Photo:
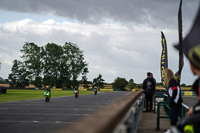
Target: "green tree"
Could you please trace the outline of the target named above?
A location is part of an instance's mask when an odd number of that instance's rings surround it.
[[[42,77],[36,77],[33,83],[35,86],[41,88],[43,83],[42,81]]]
[[[136,88],[141,89],[142,89],[142,84],[136,84]]]
[[[68,78],[72,79],[71,80],[71,85],[74,89],[74,87],[79,85],[77,80],[78,76],[82,73],[83,69],[87,67],[87,64],[84,60],[83,50],[82,52],[77,45],[70,42],[66,42],[64,46],[63,47],[63,53],[64,51],[62,66],[65,66],[69,73]]]
[[[1,76],[0,79],[0,83],[3,83],[4,80]]]
[[[43,71],[44,69],[43,74],[44,76],[43,81],[44,85],[48,85],[52,87],[53,86],[57,86],[57,83],[59,79],[61,71],[60,70],[61,58],[62,60],[63,52],[62,47],[56,44],[52,43],[48,43],[48,44],[43,47],[42,46],[41,53],[43,67]]]
[[[82,81],[84,85],[82,86],[85,88],[89,88],[88,84],[87,83],[87,73],[89,73],[88,68],[84,68],[82,74]]]
[[[130,79],[127,86],[130,90],[131,91],[133,91],[131,90],[135,88],[134,80],[132,79]]]
[[[3,79],[1,76],[0,78],[0,83],[5,84],[9,84],[9,80],[7,79]]]
[[[157,81],[156,86],[161,86],[162,83],[160,82],[158,83]]]
[[[10,73],[8,78],[10,82],[10,86],[12,87],[16,87],[18,83],[20,78],[19,79],[20,75],[20,69],[19,71],[20,67],[19,69],[19,63],[18,62],[20,61],[14,60],[13,63],[13,65],[11,69],[11,75]]]
[[[14,59],[13,64],[11,71],[11,75],[10,73],[8,78],[10,82],[10,85],[13,87],[20,87],[24,88],[24,87],[29,85],[30,72],[26,70],[26,68],[22,62],[17,60],[15,60]]]
[[[188,86],[184,83],[183,83],[179,86],[184,87]]]
[[[29,80],[32,84],[33,82],[37,87],[41,87],[42,84],[52,86],[60,87],[64,86],[68,88],[73,88],[79,84],[77,80],[78,76],[82,73],[86,74],[87,65],[88,65],[84,60],[83,50],[82,52],[77,45],[69,42],[66,42],[64,46],[61,46],[54,43],[49,43],[46,45],[42,47],[38,47],[36,44],[32,43],[25,43],[25,44],[21,50],[22,54],[21,58],[24,60],[20,61],[15,60],[13,63],[12,73],[9,76],[9,80],[12,81],[13,86],[17,86],[18,83],[22,84],[22,80],[26,81],[26,84]]]
[[[71,88],[71,84],[70,75],[68,70],[67,67],[66,67],[63,65],[61,65],[61,69],[60,80],[62,83],[62,87],[67,88]]]
[[[22,49],[21,48],[21,52],[23,55],[21,57],[23,60],[24,65],[29,73],[30,75],[30,79],[28,80],[34,81],[33,84],[38,87],[41,87],[42,81],[41,75],[42,71],[41,53],[40,51],[41,49],[40,47],[33,43],[25,43]]]
[[[104,81],[106,80],[102,79],[102,75],[100,73],[98,77],[93,79],[93,87],[96,86],[97,86],[98,89],[103,88],[104,88]]]
[[[121,90],[125,90],[126,85],[127,87],[128,81],[124,78],[117,77],[113,83],[113,88],[116,88]]]

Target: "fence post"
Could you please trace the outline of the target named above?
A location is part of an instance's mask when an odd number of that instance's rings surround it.
[[[158,100],[157,105],[157,130],[161,129],[160,128],[160,102]]]

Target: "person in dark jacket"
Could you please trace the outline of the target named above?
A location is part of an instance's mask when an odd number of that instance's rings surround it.
[[[194,74],[198,74],[199,73],[198,78],[194,83],[192,87],[192,89],[195,93],[196,91],[196,93],[199,98],[198,102],[192,107],[190,107],[189,112],[188,110],[187,115],[191,116],[191,115],[195,114],[200,113],[200,73],[200,69],[195,68],[191,63],[191,68]],[[198,70],[199,72],[197,72]],[[195,69],[197,70],[194,70]]]
[[[179,132],[188,133],[188,132],[191,133],[200,133],[200,64],[199,67],[195,65],[192,64],[192,62],[190,62],[191,68],[191,72],[192,70],[193,74],[198,76],[198,79],[193,83],[192,88],[193,91],[196,92],[197,96],[198,96],[198,100],[196,104],[194,106],[190,107],[189,111],[187,113],[188,116],[186,117],[177,124],[176,127],[178,128]],[[174,130],[176,129],[175,127]]]
[[[173,70],[167,69],[165,69],[164,73],[164,77],[166,84],[168,92],[169,100],[169,106],[171,110],[170,119],[171,128],[175,127],[177,123],[178,119],[178,113],[181,106],[181,104],[183,101],[181,95],[181,93],[180,88],[176,79],[176,77],[172,71]],[[165,133],[171,133],[170,129]]]
[[[143,88],[145,96],[146,104],[146,112],[151,112],[152,110],[153,95],[154,94],[155,86],[154,80],[151,78],[151,73],[149,72],[147,73],[147,77],[143,82]]]
[[[187,113],[188,117],[186,117],[177,124],[176,127],[177,127],[179,132],[186,133],[200,133],[200,78],[198,78],[194,83],[192,87],[192,90],[196,92],[196,93],[199,98],[198,102],[192,107],[190,107],[189,111]],[[193,73],[195,71],[193,71],[194,69],[192,68]],[[177,128],[173,129],[176,131],[175,129]],[[200,70],[198,70],[199,71],[200,73]],[[195,73],[197,74],[196,71]]]

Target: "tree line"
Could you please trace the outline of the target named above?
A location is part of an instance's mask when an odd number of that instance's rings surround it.
[[[42,85],[46,85],[60,87],[72,88],[78,85],[78,83],[77,79],[80,74],[82,74],[85,79],[88,72],[89,72],[87,67],[88,65],[84,60],[83,50],[82,52],[77,45],[70,42],[66,42],[63,47],[54,43],[49,43],[44,46],[40,47],[37,45],[33,43],[25,43],[22,49],[20,50],[22,54],[21,59],[22,60],[14,60],[11,72],[8,77],[9,82],[10,80],[10,85],[13,87],[23,87],[28,86],[30,82],[31,83],[35,85],[37,87],[41,87]]]
[[[98,75],[98,77],[93,79],[93,81],[88,81],[87,76],[89,72],[88,67],[88,63],[85,62],[83,52],[77,45],[70,42],[65,42],[64,46],[59,45],[54,43],[49,43],[44,46],[39,47],[36,43],[30,43],[26,42],[20,51],[21,53],[21,60],[14,60],[13,65],[11,69],[11,73],[9,74],[8,79],[4,79],[0,77],[0,83],[9,83],[11,87],[24,88],[30,84],[34,84],[37,87],[47,86],[47,85],[51,87],[55,86],[58,88],[74,88],[75,86],[79,86],[80,83],[84,84],[84,88],[89,88],[88,83],[99,88],[104,88],[104,80],[101,74]],[[132,78],[128,81],[124,78],[117,77],[112,84],[113,88],[116,88],[124,91],[126,87],[131,90],[134,88],[142,89],[142,84],[136,84]],[[82,80],[80,81],[77,80],[80,75],[82,75]],[[181,87],[185,87],[187,84],[181,84]],[[160,83],[157,83],[156,86],[160,86]]]

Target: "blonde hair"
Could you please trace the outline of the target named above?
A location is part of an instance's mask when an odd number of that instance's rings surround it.
[[[172,71],[173,70],[167,69],[166,68],[164,72],[164,76],[165,82],[167,87],[169,87],[169,82],[172,80],[170,79],[175,79],[177,81],[176,77]]]

